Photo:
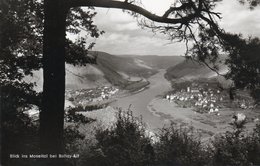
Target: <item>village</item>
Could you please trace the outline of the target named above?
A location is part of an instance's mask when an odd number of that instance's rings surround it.
[[[98,87],[90,89],[71,90],[66,90],[65,96],[66,100],[70,101],[74,106],[79,106],[86,110],[90,111],[89,108],[97,108],[102,107],[111,101],[112,97],[116,95],[119,90],[120,89],[118,89],[114,87],[102,86],[103,87]]]
[[[186,108],[193,108],[193,110],[199,113],[209,113],[209,114],[213,113],[217,115],[220,115],[220,109],[225,108],[253,109],[254,105],[253,100],[247,96],[243,96],[240,92],[234,100],[230,100],[229,96],[228,91],[221,88],[216,84],[218,83],[214,83],[196,82],[195,80],[195,82],[188,84],[185,86],[175,88],[173,91],[167,93],[164,97],[170,102],[174,102],[181,107]]]
[[[90,111],[103,108],[107,106],[111,101],[113,96],[115,96],[118,92],[120,90],[114,87],[101,86],[103,87],[99,87],[90,89],[70,90],[66,90],[65,97],[66,98],[65,103],[65,109],[67,112],[69,108],[75,108],[80,109],[77,111]],[[30,117],[33,121],[37,121],[39,118],[39,108],[33,105],[31,105],[31,106],[22,110],[22,111]]]

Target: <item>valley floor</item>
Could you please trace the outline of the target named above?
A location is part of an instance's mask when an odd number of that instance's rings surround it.
[[[215,114],[201,114],[194,111],[190,108],[182,108],[173,102],[170,102],[162,97],[163,94],[171,89],[170,83],[164,78],[165,70],[160,70],[159,72],[148,79],[150,83],[149,88],[134,94],[130,94],[123,96],[117,97],[115,101],[110,104],[109,108],[103,111],[101,116],[96,116],[94,112],[98,115],[100,115],[100,111],[94,111],[91,113],[86,113],[85,115],[97,118],[100,122],[105,121],[107,125],[110,118],[111,121],[115,121],[114,115],[116,114],[115,108],[120,108],[123,110],[127,110],[129,109],[133,111],[134,116],[140,117],[141,115],[143,121],[145,122],[149,131],[156,132],[158,131],[158,129],[168,125],[172,122],[183,125],[191,126],[200,133],[203,139],[207,139],[218,133],[221,133],[226,131],[233,130],[229,124],[232,120],[232,116],[238,113],[242,113],[246,115],[248,121],[246,130],[249,131],[254,127],[257,120],[260,116],[260,110],[254,109],[249,109],[245,110],[241,109],[235,109],[237,110],[227,108],[220,110],[219,115]]]

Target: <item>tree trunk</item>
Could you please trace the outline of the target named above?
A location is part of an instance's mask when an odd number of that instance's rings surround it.
[[[43,75],[44,81],[43,86],[43,90],[42,107],[40,115],[40,140],[41,152],[49,154],[63,153],[64,151],[63,131],[64,127],[64,109],[65,87],[65,41],[66,17],[67,9],[64,0],[44,0],[44,12],[45,16],[44,20],[43,55]]]

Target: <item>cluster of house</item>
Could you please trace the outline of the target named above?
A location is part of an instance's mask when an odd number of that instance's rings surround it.
[[[178,104],[182,106],[195,108],[195,112],[196,111],[204,113],[206,112],[211,113],[216,113],[218,114],[220,108],[227,107],[232,107],[244,109],[251,109],[254,107],[253,100],[246,95],[241,92],[241,94],[238,93],[236,98],[232,103],[230,106],[228,92],[222,91],[218,88],[217,84],[211,83],[199,82],[201,83],[191,83],[188,87],[187,85],[178,89],[171,93],[166,95],[165,98],[171,102],[173,101]]]
[[[67,90],[66,93],[66,98],[74,103],[81,105],[86,105],[89,103],[94,103],[106,100],[110,98],[112,96],[116,94],[116,93],[120,90],[114,87],[102,86],[103,87],[98,87],[90,89],[71,90]]]
[[[168,100],[171,102],[173,101],[181,105],[186,105],[197,108],[198,109],[203,112],[214,113],[214,112],[218,113],[219,111],[220,105],[218,104],[222,101],[224,96],[222,95],[220,90],[214,90],[209,88],[207,89],[199,88],[195,88],[187,87],[187,89],[185,90],[183,89],[172,94],[168,94],[165,96],[167,100]]]
[[[92,103],[103,101],[109,99],[109,98],[117,93],[119,89],[112,87],[102,86],[104,87],[99,87],[91,89],[71,90],[66,90],[65,96],[71,103],[71,105],[77,105],[86,106]],[[19,111],[21,111],[28,115],[33,121],[37,121],[39,118],[39,112],[40,112],[38,107],[34,105],[29,106],[31,107],[25,108],[20,108],[23,109]],[[66,101],[65,103],[65,108],[66,106]]]

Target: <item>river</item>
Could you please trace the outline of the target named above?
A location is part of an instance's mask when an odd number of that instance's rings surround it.
[[[165,92],[171,89],[171,84],[164,78],[165,70],[159,70],[159,72],[148,79],[150,83],[149,88],[146,89],[138,93],[119,98],[114,102],[110,105],[114,107],[122,108],[122,110],[128,110],[130,106],[130,108],[133,112],[134,116],[138,117],[142,116],[143,121],[147,124],[148,129],[154,130],[155,129],[161,128],[164,124],[164,119],[159,116],[157,116],[150,111],[149,112],[148,106],[151,101],[159,95],[161,95]]]
[[[157,97],[172,89],[171,88],[171,83],[164,78],[165,70],[160,70],[159,72],[148,79],[150,83],[149,87],[144,90],[134,94],[129,94],[125,96],[117,97],[115,101],[109,104],[113,107],[108,107],[110,111],[106,111],[108,115],[105,114],[103,110],[92,118],[101,118],[101,121],[109,121],[105,124],[108,125],[116,120],[113,115],[117,110],[112,108],[122,108],[124,111],[130,108],[136,117],[142,117],[143,122],[148,126],[146,126],[149,131],[156,132],[165,125],[169,124],[169,122],[173,121],[177,124],[191,126],[198,131],[201,137],[206,141],[213,136],[218,133],[222,133],[231,130],[230,123],[234,114],[234,110],[229,108],[224,108],[220,110],[219,114],[203,114],[197,113],[190,108],[184,108],[180,107],[174,102],[170,102],[167,100]],[[236,113],[242,113],[251,118],[259,117],[259,113],[251,110],[246,111],[244,110],[236,110]],[[247,124],[251,130],[255,125],[253,121]],[[93,114],[97,114],[94,111]]]

